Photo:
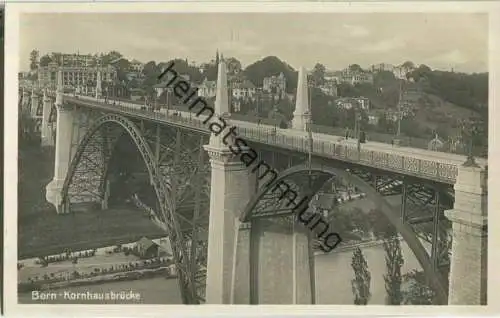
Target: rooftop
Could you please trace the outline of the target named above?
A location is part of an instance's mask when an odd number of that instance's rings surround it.
[[[147,249],[151,247],[151,246],[158,245],[150,239],[146,237],[143,237],[136,243],[141,246],[145,249]]]
[[[237,82],[233,84],[233,88],[240,89],[254,89],[256,88],[254,84],[248,80],[243,80],[243,82]]]

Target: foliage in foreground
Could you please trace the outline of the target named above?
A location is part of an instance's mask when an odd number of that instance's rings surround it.
[[[354,278],[351,282],[352,290],[355,298],[354,300],[354,304],[359,305],[367,305],[371,297],[370,289],[371,277],[366,260],[360,248],[358,247],[354,250],[351,265],[354,272]]]
[[[403,295],[404,299],[404,304],[409,305],[432,305],[435,294],[434,292],[428,285],[423,271],[413,270],[413,271],[404,275],[403,280],[407,287]]]
[[[402,278],[401,269],[404,261],[401,249],[401,245],[400,241],[398,237],[393,237],[385,240],[383,246],[385,253],[386,267],[387,271],[385,275],[384,274],[385,288],[387,293],[386,304],[391,305],[399,305],[403,302],[402,283]]]

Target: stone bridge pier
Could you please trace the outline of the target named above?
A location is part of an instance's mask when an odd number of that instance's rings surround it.
[[[41,143],[42,147],[49,146],[54,146],[54,134],[53,130],[49,125],[50,115],[52,108],[52,100],[47,94],[47,90],[44,90],[43,95],[43,109],[42,113],[41,132]]]
[[[487,225],[488,221],[487,210],[487,168],[482,168],[472,162],[468,162],[459,168],[455,186],[455,202],[452,210],[445,211],[445,215],[452,223],[452,235],[453,235],[450,273],[449,278],[449,305],[487,305],[487,299]]]
[[[29,103],[30,94],[28,90],[24,88],[23,87],[22,94],[22,102],[21,107],[24,112],[28,111]]]
[[[297,229],[292,225],[288,228],[265,221],[255,222],[251,225],[240,221],[240,215],[257,191],[257,174],[249,169],[243,161],[228,148],[227,144],[240,144],[237,138],[224,145],[222,136],[212,134],[210,142],[205,148],[211,157],[211,185],[208,256],[207,269],[206,304],[248,304],[257,303],[280,304],[309,304],[313,302],[309,258],[309,241],[305,232]],[[227,95],[226,65],[222,61],[219,65],[215,110],[218,117],[230,112]],[[251,150],[245,145],[239,149],[240,154],[250,154]]]
[[[62,190],[68,171],[68,169],[73,158],[80,140],[83,136],[87,127],[81,122],[82,116],[79,116],[78,111],[75,106],[64,102],[63,98],[62,71],[58,72],[58,84],[55,103],[57,111],[55,147],[55,154],[54,175],[52,180],[46,187],[46,197],[47,201],[56,207],[57,213],[64,213],[62,198]],[[44,110],[42,124],[42,144],[50,144],[52,140],[51,132],[48,126],[48,119],[50,112],[50,100],[44,97]]]
[[[33,87],[31,95],[31,107],[30,112],[31,118],[35,118],[37,115],[38,106],[39,102],[39,97],[37,89],[34,87]]]

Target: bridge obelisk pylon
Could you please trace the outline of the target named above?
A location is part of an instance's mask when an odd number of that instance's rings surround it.
[[[95,94],[95,98],[98,99],[102,98],[102,77],[101,70],[102,69],[98,68],[97,73],[96,87]]]
[[[295,110],[293,114],[292,124],[292,128],[298,130],[305,131],[307,130],[307,126],[310,121],[311,112],[310,110],[308,89],[307,72],[304,67],[299,68],[296,100]]]
[[[226,138],[226,145],[223,140],[226,131],[218,135],[212,134],[208,145],[203,148],[209,153],[211,165],[211,185],[209,231],[207,269],[206,304],[229,304],[231,300],[231,294],[235,253],[236,236],[239,226],[239,216],[255,189],[254,179],[246,165],[227,147],[232,144],[232,136]],[[227,78],[225,61],[221,61],[218,66],[218,74],[215,107],[214,108],[216,116],[226,117],[225,121],[229,125],[229,104]]]
[[[62,70],[59,70],[57,78],[58,83],[57,88],[55,105],[57,109],[55,157],[54,176],[52,181],[46,186],[46,197],[47,201],[55,206],[58,213],[64,213],[61,200],[61,193],[63,186],[71,160],[71,152],[72,136],[74,117],[74,111],[72,107],[68,105],[64,105],[63,96],[63,77]]]

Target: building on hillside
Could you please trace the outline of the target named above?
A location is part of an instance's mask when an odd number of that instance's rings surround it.
[[[386,111],[386,112],[385,116],[387,120],[393,121],[397,121],[399,116],[401,116],[401,118],[407,118],[415,116],[415,114],[413,110],[411,108],[401,107],[401,111],[391,109]]]
[[[377,125],[378,125],[380,119],[379,115],[375,114],[369,114],[367,115],[368,119],[368,124],[376,126]]]
[[[144,67],[144,63],[141,62],[135,59],[133,59],[130,63],[130,68],[133,72],[140,73],[143,71]]]
[[[213,64],[207,63],[202,63],[199,68],[200,73],[202,73],[202,74],[206,72],[212,65]]]
[[[370,109],[370,100],[368,98],[361,96],[362,97],[358,97],[354,98],[358,104],[361,109],[367,111],[371,110]]]
[[[28,79],[30,77],[30,73],[28,72],[19,72],[18,75],[18,79],[20,80],[24,79]]]
[[[263,91],[265,92],[274,94],[283,97],[286,95],[286,79],[283,73],[282,72],[277,76],[265,77],[263,80]]]
[[[216,81],[210,81],[206,78],[205,78],[202,83],[198,85],[198,96],[206,98],[215,97],[216,95]]]
[[[373,74],[369,72],[361,71],[353,71],[347,68],[341,71],[328,72],[325,76],[325,81],[333,81],[337,83],[337,84],[342,83],[347,83],[353,85],[363,83],[368,83],[373,84]]]
[[[351,98],[340,98],[335,101],[335,105],[340,109],[347,110],[353,109],[355,107],[354,100]]]
[[[240,112],[242,103],[247,102],[251,102],[255,101],[257,92],[255,85],[248,80],[244,80],[242,81],[233,81],[230,85],[230,101],[232,106],[232,110],[236,112]]]
[[[359,109],[365,111],[369,111],[370,107],[370,101],[368,98],[362,97],[345,97],[336,100],[335,103],[337,107],[338,108],[346,110],[353,109]]]
[[[117,70],[112,66],[103,67],[99,68],[95,67],[60,67],[57,63],[53,62],[48,65],[49,66],[39,68],[38,73],[38,79],[41,87],[56,87],[57,83],[57,78],[59,70],[62,70],[63,82],[63,87],[72,87],[85,86],[91,83],[96,83],[98,70],[101,72],[101,80],[104,82],[114,82],[117,78]]]
[[[398,121],[399,113],[400,112],[390,109],[392,110],[386,110],[385,114],[385,118],[386,120],[395,122]]]
[[[244,80],[241,82],[235,82],[231,83],[231,94],[233,98],[238,99],[254,99],[256,91],[256,88],[254,84],[248,80]]]
[[[368,124],[376,126],[377,125],[378,125],[380,118],[385,117],[385,113],[384,110],[370,110],[367,114],[368,120]]]
[[[337,81],[331,80],[327,81],[325,81],[325,83],[319,87],[321,91],[325,94],[329,96],[336,97],[338,96],[338,90],[336,82]]]
[[[137,80],[139,81],[140,80],[144,77],[141,76],[141,73],[133,72],[129,72],[125,74],[126,77],[128,81]]]
[[[73,53],[69,54],[62,53],[52,53],[51,58],[52,62],[57,63],[57,65],[65,67],[94,67],[97,65],[98,57],[90,54],[77,54]]]
[[[363,72],[352,72],[348,75],[344,75],[344,82],[347,82],[353,85],[364,83],[374,84],[373,83],[373,76],[371,73]]]
[[[337,71],[325,71],[324,76],[325,83],[326,82],[333,82],[337,84],[340,83],[341,72]]]
[[[167,86],[172,79],[171,74],[166,72],[164,80],[162,82],[155,85],[153,87],[157,94],[157,97],[161,96],[166,90],[171,91],[173,91],[173,87],[175,86],[175,83],[171,83],[169,84],[171,85]],[[178,79],[175,81],[183,80],[189,83],[190,83],[190,76],[186,74],[179,74]]]
[[[393,72],[395,67],[391,64],[381,63],[380,64],[376,64],[371,66],[371,72],[379,72],[386,71]]]

